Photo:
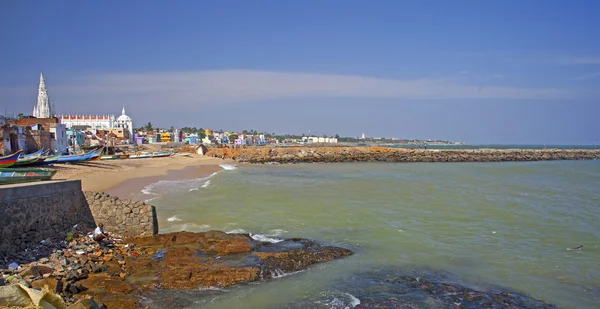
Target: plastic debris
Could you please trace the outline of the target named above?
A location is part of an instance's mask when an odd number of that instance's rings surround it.
[[[13,262],[9,264],[8,265],[9,269],[11,268],[17,270],[15,269],[19,269],[20,266],[17,263]]]
[[[166,252],[166,249],[162,249],[162,250],[156,252],[154,257],[152,258],[154,259],[158,259],[163,258]]]
[[[80,255],[86,254],[85,253],[85,251],[83,250],[77,250],[76,253]]]

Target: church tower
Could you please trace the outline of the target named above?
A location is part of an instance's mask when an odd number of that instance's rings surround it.
[[[54,104],[49,101],[49,99],[43,75],[43,73],[40,73],[40,80],[39,84],[37,105],[33,108],[33,116],[37,118],[48,118],[55,117]]]

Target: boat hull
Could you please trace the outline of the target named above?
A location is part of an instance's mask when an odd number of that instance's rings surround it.
[[[50,180],[56,173],[56,171],[47,169],[39,168],[5,168],[0,170],[0,184],[5,184],[20,183],[41,181]]]
[[[15,153],[8,156],[2,157],[0,157],[0,168],[7,168],[14,165],[18,159],[22,152],[22,150],[20,150]]]
[[[92,151],[88,153],[81,155],[75,155],[63,156],[59,157],[56,163],[71,163],[78,162],[87,161],[91,159],[95,152],[93,151]]]

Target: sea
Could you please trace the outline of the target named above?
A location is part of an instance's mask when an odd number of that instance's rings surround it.
[[[248,233],[255,239],[274,242],[293,237],[314,239],[323,244],[347,248],[355,252],[352,256],[314,266],[297,273],[280,275],[277,279],[221,289],[216,288],[187,292],[165,292],[170,295],[150,296],[144,302],[150,308],[161,308],[160,299],[166,296],[180,308],[352,308],[361,303],[360,280],[354,280],[361,274],[380,271],[395,271],[422,276],[442,274],[456,284],[482,290],[492,287],[517,292],[562,308],[600,308],[600,161],[576,161],[484,163],[332,163],[269,165],[223,164],[223,170],[206,178],[176,181],[162,181],[148,186],[142,191],[148,202],[156,206],[161,232],[222,230],[231,233]]]

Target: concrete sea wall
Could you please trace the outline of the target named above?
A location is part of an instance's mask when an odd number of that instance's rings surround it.
[[[258,148],[230,149],[226,148],[211,148],[207,155],[219,157],[230,158],[240,162],[259,163],[275,162],[284,163],[339,162],[491,162],[524,161],[573,160],[587,160],[600,158],[600,150],[555,149],[533,150],[511,149],[502,150],[492,149],[460,150],[414,149],[408,149],[376,147],[262,147]]]
[[[107,232],[114,233],[124,236],[150,236],[158,233],[158,226],[155,207],[141,202],[120,199],[97,192],[82,192],[80,180],[54,181],[8,185],[0,185],[0,260],[38,244],[45,239],[64,240],[65,234],[71,230],[76,223],[79,229],[84,231],[94,228],[96,224],[102,222]]]

